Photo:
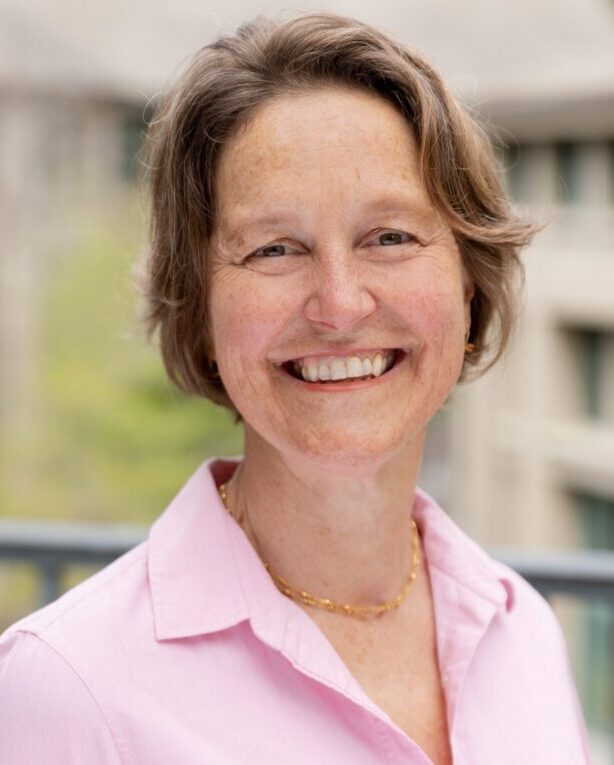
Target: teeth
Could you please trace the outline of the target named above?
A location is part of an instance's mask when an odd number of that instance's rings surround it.
[[[394,359],[394,351],[376,352],[373,357],[360,358],[359,356],[330,358],[323,360],[296,361],[294,368],[302,377],[306,381],[312,382],[323,381],[334,381],[372,376],[376,377],[380,376],[392,366]]]
[[[318,375],[320,380],[326,381],[330,380],[331,374],[330,370],[327,364],[321,363],[319,366]]]
[[[346,379],[348,375],[345,362],[339,358],[335,358],[332,362],[330,366],[332,380],[339,380]]]
[[[357,357],[352,357],[346,362],[347,370],[347,377],[358,377],[363,376],[363,368],[361,360]]]
[[[372,372],[375,377],[377,377],[381,375],[383,371],[383,362],[381,354],[377,353],[375,357],[373,364],[373,368]]]
[[[310,381],[314,382],[318,380],[318,375],[319,369],[317,364],[313,363],[309,363],[307,368],[308,370],[308,377]]]

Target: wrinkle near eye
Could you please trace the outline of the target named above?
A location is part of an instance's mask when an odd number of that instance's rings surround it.
[[[240,259],[237,257],[236,250],[228,245],[226,239],[218,235],[211,239],[207,250],[206,259],[206,266],[209,272],[214,272],[223,267],[240,263]]]

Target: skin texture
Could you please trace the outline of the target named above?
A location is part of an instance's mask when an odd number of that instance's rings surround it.
[[[388,103],[369,93],[336,88],[284,95],[264,104],[224,149],[218,169],[216,226],[207,259],[212,358],[216,360],[227,391],[245,420],[245,460],[229,484],[229,505],[262,558],[290,582],[314,594],[347,603],[371,605],[391,599],[400,591],[412,561],[408,517],[421,460],[427,424],[446,400],[460,376],[472,293],[453,234],[429,199],[421,177],[414,135],[401,115]],[[437,671],[428,570],[423,561],[413,593],[398,611],[368,623],[306,607],[374,698],[428,749],[437,763],[447,762]],[[278,366],[281,362],[313,354],[334,355],[336,350],[405,348],[404,360],[375,382],[324,388],[293,379]],[[429,719],[402,719],[409,706],[431,710]],[[407,672],[417,676],[411,700],[403,694]],[[397,646],[394,667],[385,665]],[[408,652],[397,650],[401,639]]]

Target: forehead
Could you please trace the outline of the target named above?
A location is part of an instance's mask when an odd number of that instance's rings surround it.
[[[264,201],[268,199],[287,198],[291,193],[300,199],[306,191],[339,192],[344,194],[368,191],[390,195],[397,189],[425,202],[426,192],[420,174],[416,141],[410,126],[398,110],[382,98],[369,92],[335,87],[278,96],[262,104],[223,149],[216,176],[216,194],[219,212],[225,213],[227,204]]]
[[[381,97],[368,91],[331,86],[310,90],[284,93],[266,101],[250,114],[243,127],[226,148],[230,152],[247,148],[263,148],[272,146],[294,148],[297,138],[304,144],[310,143],[314,146],[342,148],[356,142],[370,141],[376,150],[387,139],[393,141],[394,146],[388,148],[402,148],[415,154],[416,149],[414,136],[408,123],[396,108]]]

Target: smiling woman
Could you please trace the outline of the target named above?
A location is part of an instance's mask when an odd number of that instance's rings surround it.
[[[243,422],[246,449],[242,459],[216,459],[203,464],[153,526],[148,541],[49,606],[12,627],[1,640],[0,742],[12,763],[320,763],[454,765],[576,765],[587,761],[586,734],[560,629],[548,605],[524,580],[476,546],[416,484],[428,425],[460,380],[486,370],[503,352],[513,324],[520,247],[530,239],[531,225],[516,217],[501,189],[494,155],[484,136],[421,58],[368,26],[329,14],[310,14],[280,23],[257,21],[203,48],[162,104],[150,132],[152,211],[151,248],[146,264],[150,331],[157,332],[167,372],[181,388],[231,408]]]
[[[430,199],[420,173],[417,145],[405,118],[393,106],[374,94],[350,88],[316,85],[309,90],[276,97],[264,103],[221,152],[216,173],[216,215],[206,266],[210,359],[216,363],[228,397],[244,420],[247,453],[282,452],[284,460],[318,462],[325,473],[344,464],[374,472],[394,458],[398,466],[412,464],[408,455],[460,376],[474,290],[450,227]]]

